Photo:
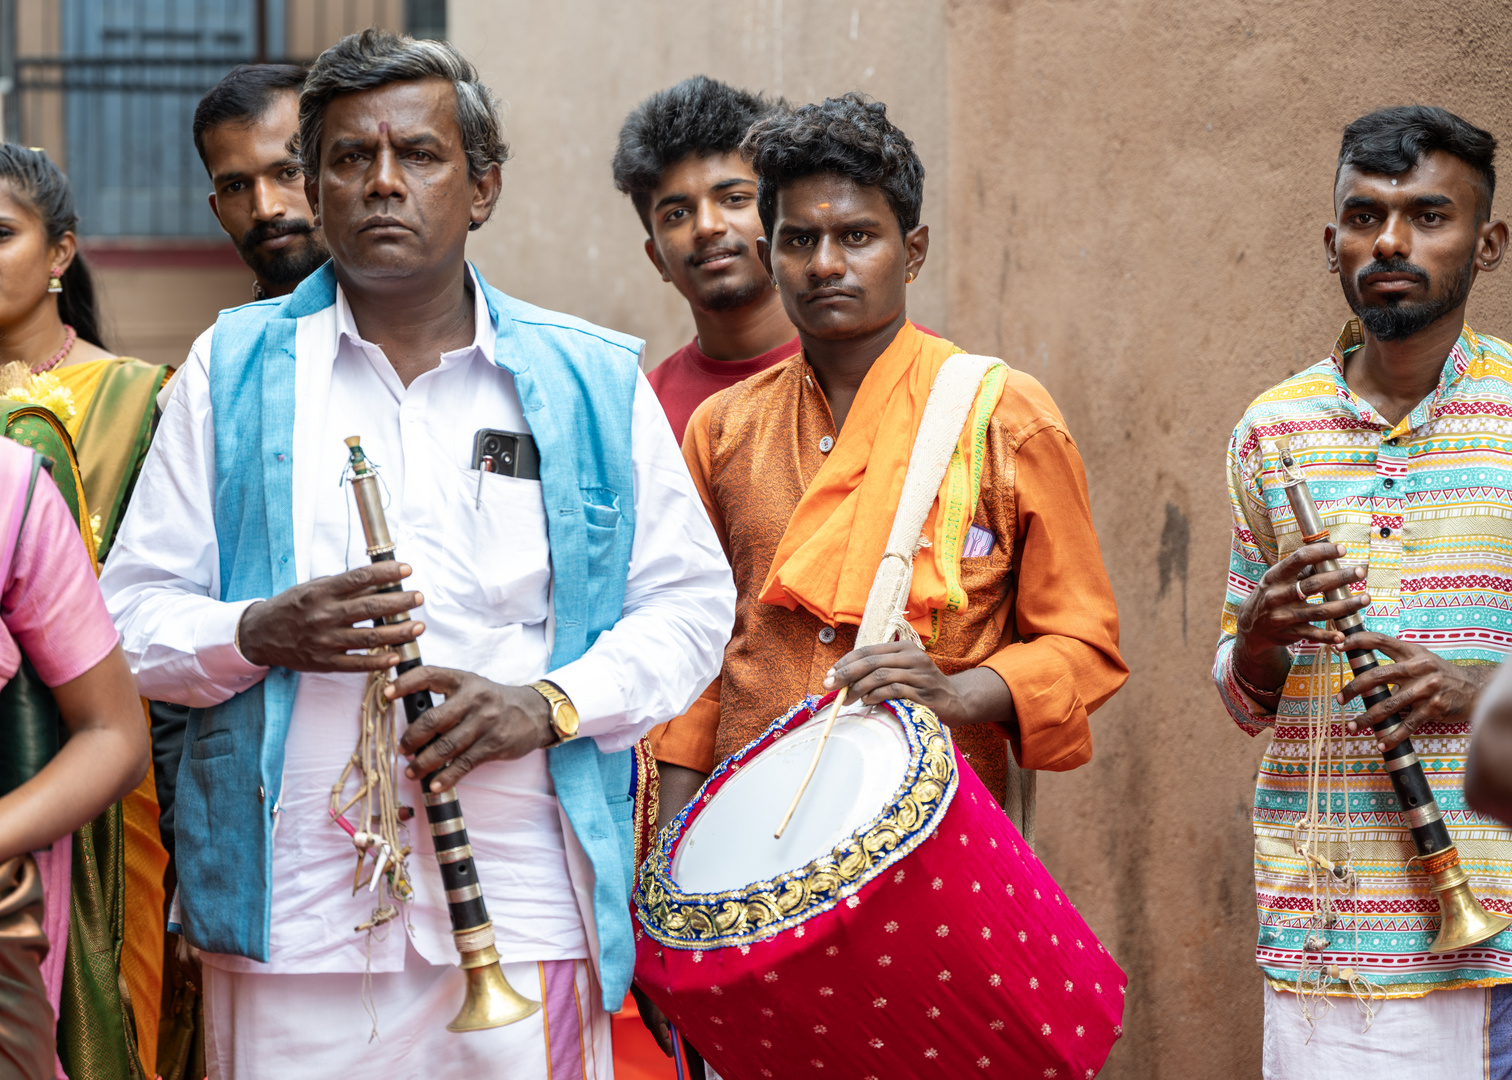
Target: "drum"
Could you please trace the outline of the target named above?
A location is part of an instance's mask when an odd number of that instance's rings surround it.
[[[725,1080],[807,1077],[858,1080],[972,1076],[1086,1078],[1094,1077],[1121,1031],[1125,976],[955,749],[948,731],[928,708],[901,701],[842,710],[813,780],[781,840],[772,835],[809,763],[822,723],[808,723],[829,699],[808,699],[716,769],[693,802],[656,838],[634,896],[637,931],[636,981]]]

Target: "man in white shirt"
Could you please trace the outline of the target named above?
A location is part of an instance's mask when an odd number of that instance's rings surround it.
[[[633,788],[645,782],[628,751],[652,724],[682,712],[717,673],[734,616],[731,574],[655,398],[637,368],[639,341],[509,299],[488,286],[464,260],[466,235],[491,215],[506,153],[492,96],[452,47],[369,31],[338,43],[316,62],[300,100],[301,145],[309,192],[334,259],[290,296],[227,312],[195,344],[166,410],[101,584],[143,694],[194,706],[179,783],[180,912],[186,939],[204,951],[208,1066],[211,1077],[393,1074],[611,1077],[608,1016],[627,990],[634,949],[625,901],[634,864],[628,840]],[[356,745],[366,672],[389,669],[416,639],[429,666],[406,673],[391,690],[397,696],[428,688],[447,699],[404,736],[398,802],[417,809],[407,833],[413,901],[379,931],[353,931],[372,917],[373,897],[351,892],[354,845],[328,816],[329,797]],[[461,1004],[463,984],[418,778],[441,768],[432,792],[456,785],[506,977],[544,1009],[508,1027],[458,1035],[444,1029]],[[397,560],[371,565],[345,483],[348,436],[356,434],[381,475]],[[539,454],[539,478],[479,470],[476,434],[502,431]],[[413,619],[392,627],[380,620],[405,610]]]

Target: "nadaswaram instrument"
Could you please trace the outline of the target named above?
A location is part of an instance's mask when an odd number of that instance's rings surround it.
[[[1489,914],[1471,892],[1467,877],[1410,738],[1404,739],[1384,755],[1387,770],[1404,819],[1409,826],[1422,868],[1428,873],[1441,913],[1441,928],[1428,950],[1435,954],[1450,952],[1484,942],[1512,925],[1512,917]],[[1301,533],[1302,545],[1329,541],[1329,531],[1321,519],[1301,467],[1287,443],[1280,446],[1280,462],[1286,493]],[[1344,647],[1351,669],[1357,677],[1378,666],[1371,649]],[[1366,629],[1362,614],[1355,612],[1333,622],[1347,640]],[[1375,735],[1384,736],[1405,720],[1399,712],[1373,724]],[[1363,696],[1366,709],[1390,698],[1390,691],[1384,686]],[[1322,594],[1328,602],[1349,599],[1350,590],[1342,586]],[[1336,560],[1331,559],[1318,563],[1316,572],[1336,572],[1341,569]]]
[[[502,972],[492,924],[487,911],[455,787],[435,794],[429,788],[439,769],[421,780],[425,809],[445,889],[454,939],[466,981],[466,996],[461,1010],[447,1029],[456,1032],[480,1030],[508,1025],[533,1014],[542,1006],[513,990]],[[349,449],[350,480],[365,536],[368,555],[374,564],[396,558],[382,505],[377,475],[361,449],[359,436],[344,440]],[[420,690],[403,698],[407,722],[413,725],[435,704],[428,690]],[[418,645],[412,641],[394,648],[401,658],[395,672],[402,674],[422,664]],[[388,626],[410,621],[407,612],[383,619]],[[379,591],[401,592],[399,583],[391,583]]]
[[[754,742],[718,766],[700,792],[660,834],[643,866],[634,896],[637,937],[636,982],[725,1080],[829,1076],[886,1078],[983,1076],[1084,1078],[1096,1074],[1121,1031],[1125,976],[955,748],[948,730],[928,708],[905,701],[850,706],[828,717],[833,696],[804,700]],[[777,839],[773,829],[826,732],[826,749],[788,826]]]

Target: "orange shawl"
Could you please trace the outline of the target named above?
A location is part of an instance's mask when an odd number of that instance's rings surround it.
[[[833,449],[795,508],[759,596],[760,601],[793,609],[802,606],[827,623],[858,624],[891,529],[915,438],[933,382],[945,359],[961,350],[948,341],[926,335],[907,322],[866,374]],[[964,610],[967,596],[959,580],[960,552],[975,514],[984,458],[987,427],[1005,384],[1007,369],[998,365],[984,379],[923,532],[930,545],[916,556],[906,615],[927,645],[938,636],[939,612]]]

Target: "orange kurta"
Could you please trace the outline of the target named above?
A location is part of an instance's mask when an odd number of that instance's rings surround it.
[[[1005,734],[1024,768],[1065,770],[1091,759],[1089,714],[1121,686],[1128,672],[1118,653],[1116,607],[1100,555],[1079,454],[1052,399],[1033,377],[1014,371],[989,421],[982,479],[973,525],[993,535],[992,551],[959,561],[967,602],[962,610],[941,613],[939,638],[929,652],[947,675],[985,664],[1001,675],[1013,693],[1017,723],[1010,729],[988,724],[953,729],[957,742],[990,789],[1001,795],[1005,781]],[[693,416],[682,449],[731,564],[738,593],[735,625],[721,677],[688,713],[652,731],[657,759],[706,772],[718,761],[751,740],[807,694],[820,692],[827,670],[854,645],[855,625],[828,625],[802,606],[794,610],[756,600],[798,502],[818,474],[835,431],[827,402],[801,354],[708,399]]]

